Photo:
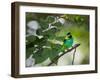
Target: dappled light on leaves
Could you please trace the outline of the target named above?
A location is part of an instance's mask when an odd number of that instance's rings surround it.
[[[84,15],[60,14],[55,14],[37,13],[26,13],[26,67],[39,66],[48,66],[48,64],[52,62],[53,59],[61,54],[60,52],[64,53],[61,51],[63,43],[65,37],[68,32],[71,32],[71,34],[73,37],[73,42],[72,47],[75,44],[80,44],[80,46],[76,48],[74,64],[75,65],[89,64],[89,16],[85,15],[84,17]],[[72,65],[72,63],[74,48],[73,50],[62,56],[50,66],[59,66]],[[69,50],[66,48],[66,49],[64,48],[65,50]]]

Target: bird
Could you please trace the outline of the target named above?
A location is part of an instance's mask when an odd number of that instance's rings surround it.
[[[63,41],[63,45],[62,46],[61,51],[64,51],[66,48],[67,50],[72,47],[74,40],[72,35],[71,32],[68,32],[65,37]]]

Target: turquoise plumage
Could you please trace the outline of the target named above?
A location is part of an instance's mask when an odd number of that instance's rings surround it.
[[[60,50],[65,51],[63,50],[68,49],[72,47],[74,41],[72,36],[70,32],[68,32],[63,42],[62,49]]]

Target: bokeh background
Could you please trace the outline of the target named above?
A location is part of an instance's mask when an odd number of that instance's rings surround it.
[[[75,56],[74,65],[82,65],[89,64],[89,56],[90,52],[89,42],[89,17],[88,15],[84,15],[68,14],[56,14],[38,13],[33,13],[27,12],[26,15],[26,54],[26,67],[41,66],[47,66],[56,56],[60,54],[60,49],[61,51],[62,44],[67,32],[71,32],[72,35],[74,39],[74,44],[80,44],[80,45],[76,50]],[[74,50],[72,50],[72,51],[66,54],[60,58],[59,59],[56,63],[51,66],[59,66],[72,65],[72,61],[73,55]]]

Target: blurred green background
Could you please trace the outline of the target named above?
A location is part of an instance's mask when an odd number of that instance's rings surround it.
[[[50,61],[54,59],[60,52],[64,38],[65,37],[67,32],[71,32],[74,39],[74,44],[80,43],[79,44],[81,45],[76,49],[74,65],[90,64],[89,63],[89,53],[90,55],[89,46],[89,16],[87,15],[82,15],[66,14],[55,14],[39,13],[31,13],[27,12],[26,15],[26,36],[28,33],[27,34],[28,29],[28,25],[27,27],[28,22],[33,21],[37,21],[40,27],[40,28],[36,30],[36,34],[38,35],[42,35],[44,37],[40,39],[38,37],[33,35],[26,37],[26,60],[28,59],[31,54],[33,54],[33,58],[35,59],[35,65],[44,66],[48,65]],[[67,54],[63,56],[57,61],[57,65],[72,65],[71,63],[72,61],[73,51],[72,51]],[[45,31],[44,30],[48,29],[49,24],[52,24],[50,25],[55,27],[50,29],[49,30]],[[58,19],[58,22],[55,22],[56,19]],[[33,26],[35,26],[34,23]],[[35,51],[37,52],[34,52]]]

